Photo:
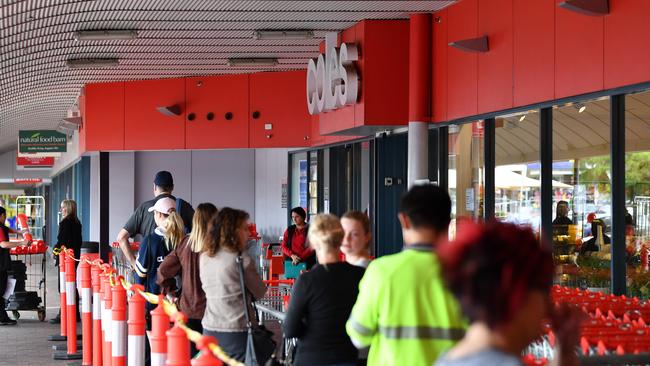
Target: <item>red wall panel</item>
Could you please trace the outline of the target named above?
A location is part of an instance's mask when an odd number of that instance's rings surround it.
[[[408,60],[409,50],[409,21],[384,21],[366,20],[360,24],[363,34],[361,53],[365,55],[365,60],[362,66],[363,93],[365,93],[363,103],[356,105],[355,118],[355,126],[382,125],[405,125],[408,121],[408,97],[409,93],[408,84],[409,76],[408,72],[409,66]],[[363,109],[363,114],[359,114],[359,109]]]
[[[647,39],[650,34],[650,1],[638,0],[610,0],[610,14],[604,18],[604,80],[605,88],[612,88],[642,82],[650,81],[650,44]]]
[[[186,78],[187,108],[187,116],[192,112],[195,116],[195,120],[190,120],[186,115],[186,149],[234,148],[248,148],[249,140],[249,75],[243,74],[241,75],[225,75],[210,77]],[[212,120],[208,120],[206,115],[211,112],[214,116]],[[226,113],[231,113],[231,120],[226,119]]]
[[[554,99],[555,47],[555,10],[556,4],[555,0],[513,0],[514,52],[514,105],[520,106]]]
[[[432,80],[432,115],[434,123],[447,120],[447,74],[448,70],[447,59],[448,46],[447,35],[448,22],[447,9],[434,14],[434,20],[432,25],[433,39],[433,45],[432,49],[433,53],[432,61],[433,63]]]
[[[477,54],[461,51],[450,46],[447,53],[448,79],[447,89],[448,93],[447,109],[448,120],[477,114],[477,99],[478,87],[477,78],[478,58]],[[448,8],[448,42],[474,38],[478,36],[478,0],[463,0]]]
[[[555,37],[556,41],[555,64],[555,98],[561,98],[595,91],[603,89],[603,37],[604,17],[587,16],[555,6],[556,28]],[[556,0],[557,4],[563,0]]]
[[[84,106],[81,110],[83,115],[83,124],[80,134],[82,142],[80,147],[82,152],[89,151],[99,151],[122,150],[125,148],[125,83],[121,82],[113,83],[89,84],[85,86]]]
[[[152,80],[125,83],[125,150],[160,150],[185,149],[185,78],[172,79]],[[157,111],[157,107],[180,105],[182,112],[180,116],[166,116]]]
[[[305,91],[306,70],[299,71],[257,73],[250,75],[250,116],[249,120],[250,126],[250,147],[298,147],[309,146],[309,142],[311,130],[311,116],[308,114]],[[259,118],[255,119],[252,114],[259,111]],[[270,130],[266,129],[267,124],[271,126]]]
[[[483,113],[511,108],[513,104],[513,47],[512,0],[494,0],[486,1],[479,1],[478,10],[478,36],[488,35],[489,52],[478,54],[478,113]]]

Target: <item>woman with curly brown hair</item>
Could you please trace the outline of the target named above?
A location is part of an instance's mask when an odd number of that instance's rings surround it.
[[[263,297],[266,291],[266,287],[256,270],[253,260],[245,249],[249,234],[248,225],[249,215],[245,211],[224,207],[212,222],[209,237],[201,248],[200,265],[200,277],[203,289],[206,295],[206,307],[202,321],[203,334],[215,337],[223,350],[231,357],[240,361],[244,361],[247,341],[247,327],[244,310],[248,310],[250,315],[255,313],[249,304],[244,304],[241,291],[239,267],[236,259],[240,254],[243,258],[244,274],[244,281],[247,291],[256,299]]]
[[[550,317],[559,345],[559,353],[555,361],[562,365],[577,365],[575,350],[579,333],[578,326],[581,318],[567,308],[556,308],[551,304],[549,295],[554,269],[551,252],[541,246],[531,230],[511,224],[492,222],[482,225],[469,223],[463,225],[455,242],[440,248],[439,253],[444,278],[451,291],[457,298],[463,311],[471,323],[463,339],[437,361],[436,366],[484,366],[489,365],[522,366],[521,353],[528,345],[542,334],[542,319]]]

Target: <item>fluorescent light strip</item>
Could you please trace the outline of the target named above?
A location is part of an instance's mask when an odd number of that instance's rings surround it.
[[[74,39],[77,41],[89,41],[112,40],[128,40],[137,38],[137,30],[86,30],[84,31],[78,31],[74,33]]]
[[[71,69],[94,68],[100,68],[115,67],[119,66],[119,59],[115,58],[108,58],[106,59],[70,59],[66,61],[67,67]]]
[[[291,40],[310,39],[314,38],[314,32],[310,30],[259,30],[254,32],[253,38],[257,40]]]
[[[279,63],[277,58],[232,58],[227,61],[228,66],[233,67],[245,67],[266,66],[275,66]]]

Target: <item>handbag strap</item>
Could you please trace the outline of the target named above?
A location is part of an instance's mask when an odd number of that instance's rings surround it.
[[[247,299],[245,283],[244,278],[244,273],[243,260],[241,252],[237,255],[236,260],[238,266],[240,281],[240,283],[242,294],[244,306],[244,311],[247,325],[250,329],[251,323],[248,310],[248,303]]]

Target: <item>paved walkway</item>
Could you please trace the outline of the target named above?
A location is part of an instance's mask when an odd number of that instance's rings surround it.
[[[70,361],[54,361],[52,357],[52,345],[62,343],[48,341],[47,336],[54,334],[59,334],[59,325],[51,325],[47,320],[57,315],[59,302],[57,280],[58,282],[58,268],[53,266],[52,261],[48,259],[46,266],[47,303],[46,322],[39,322],[36,311],[21,311],[17,326],[0,326],[0,366],[33,365],[67,365]],[[21,255],[21,260],[25,261],[30,272],[29,261]]]

